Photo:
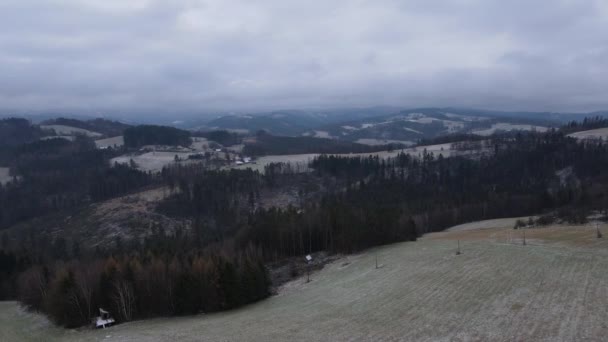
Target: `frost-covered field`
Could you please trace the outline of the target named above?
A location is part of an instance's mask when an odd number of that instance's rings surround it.
[[[115,147],[113,146],[119,147],[124,145],[124,141],[123,136],[115,136],[117,137],[113,137],[102,139],[96,140],[95,143],[97,147],[98,148],[102,148]]]
[[[67,331],[60,333],[57,329],[41,323],[39,316],[20,313],[13,302],[0,305],[0,340],[31,341],[60,339],[67,341],[602,341],[608,334],[608,239],[596,240],[591,226],[532,228],[533,242],[548,238],[548,243],[533,243],[523,247],[517,240],[505,241],[492,237],[497,233],[507,235],[515,230],[508,228],[458,230],[428,235],[417,242],[401,243],[374,249],[358,255],[345,256],[312,276],[312,283],[306,283],[301,279],[286,284],[277,296],[241,309],[223,313],[181,318],[157,319],[128,323],[104,330]],[[462,255],[455,255],[456,239],[461,239]],[[570,239],[594,242],[590,244],[569,243]],[[375,268],[376,255],[382,267]],[[33,323],[30,334],[29,319]]]
[[[359,139],[354,142],[361,144],[370,145],[372,145],[370,146],[389,144],[393,143],[394,144],[403,144],[406,146],[410,146],[415,144],[415,143],[411,141],[395,140],[372,139]]]
[[[169,152],[155,151],[153,152],[149,152],[138,155],[124,155],[111,159],[111,164],[117,163],[122,164],[129,164],[131,159],[135,162],[140,170],[155,172],[160,172],[164,166],[174,163],[176,154],[181,160],[187,160],[190,155],[195,154],[188,152]]]
[[[209,143],[207,139],[198,137],[192,139],[192,144],[189,148],[192,150],[182,149],[179,152],[175,151],[170,151],[154,150],[157,148],[153,145],[145,146],[153,151],[141,154],[135,153],[127,154],[111,159],[111,164],[117,163],[122,164],[127,164],[132,160],[137,164],[139,169],[144,171],[159,172],[161,171],[163,167],[175,162],[175,156],[178,156],[182,163],[191,163],[196,161],[188,160],[191,155],[206,151],[209,147]],[[96,141],[97,147],[101,148],[104,146],[112,146],[117,143],[124,144],[124,140],[122,136]]]
[[[549,129],[543,126],[525,125],[519,124],[501,123],[493,124],[491,128],[482,130],[473,131],[472,133],[478,135],[484,136],[488,136],[493,134],[498,131],[530,131],[545,132]]]
[[[12,178],[9,173],[9,168],[5,167],[0,167],[0,184],[4,184],[10,181]]]
[[[346,157],[358,157],[377,156],[380,158],[396,157],[401,152],[409,154],[414,156],[421,155],[425,150],[429,153],[439,156],[440,153],[445,157],[451,156],[454,152],[450,143],[442,144],[421,146],[391,151],[386,151],[366,153],[334,154],[337,156]],[[315,153],[310,154],[282,155],[273,155],[260,157],[256,160],[256,164],[247,164],[236,166],[231,166],[232,168],[243,169],[250,168],[262,172],[265,166],[271,163],[290,163],[298,167],[303,170],[306,169],[306,165],[312,160],[321,154]]]
[[[568,135],[568,136],[573,137],[579,139],[597,139],[601,138],[605,140],[606,139],[608,138],[608,128],[598,128],[600,129],[596,129],[578,132],[573,133]]]
[[[68,126],[62,125],[42,125],[41,128],[46,129],[50,129],[54,130],[56,134],[61,135],[68,135],[83,134],[92,137],[100,137],[101,135],[100,133],[94,132],[88,130],[75,127]]]

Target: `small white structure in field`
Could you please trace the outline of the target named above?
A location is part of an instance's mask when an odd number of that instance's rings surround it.
[[[105,328],[106,326],[110,326],[114,324],[115,322],[114,318],[112,318],[110,314],[106,311],[101,308],[99,310],[101,315],[95,318],[94,319],[94,323],[96,328]]]
[[[307,267],[307,283],[310,282],[310,264],[312,260],[312,256],[309,254],[310,255],[306,255]]]
[[[221,152],[222,150],[218,148],[219,149],[215,149],[215,152]]]
[[[241,165],[244,163],[242,161],[238,160],[236,161],[236,165]]]
[[[251,158],[249,157],[244,157],[243,160],[244,163],[249,163],[251,162]]]

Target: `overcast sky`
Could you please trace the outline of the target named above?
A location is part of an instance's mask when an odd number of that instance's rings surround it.
[[[303,0],[211,0],[0,0],[0,110],[43,111],[63,110],[89,112],[256,110],[296,108],[384,105],[416,106],[461,106],[497,109],[576,111],[608,109],[608,0]]]

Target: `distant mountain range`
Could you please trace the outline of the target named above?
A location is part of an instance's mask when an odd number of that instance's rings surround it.
[[[296,136],[306,136],[338,139],[373,144],[392,142],[414,142],[424,138],[431,138],[447,134],[468,133],[487,135],[497,131],[528,130],[543,130],[561,125],[566,122],[592,116],[608,116],[608,112],[599,112],[583,114],[540,112],[510,112],[469,109],[447,108],[421,108],[405,110],[392,107],[372,107],[374,108],[319,111],[281,111],[243,115],[229,115],[220,117],[194,128],[205,130],[221,129],[252,133],[263,130],[275,135]]]

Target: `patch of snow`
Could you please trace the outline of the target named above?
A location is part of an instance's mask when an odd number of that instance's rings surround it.
[[[499,123],[494,123],[491,128],[480,130],[474,131],[471,133],[478,135],[484,136],[488,136],[493,134],[498,131],[518,131],[516,130],[525,131],[531,131],[546,132],[549,128],[542,126],[538,126],[521,124]]]
[[[320,138],[332,138],[332,137],[327,131],[323,131],[315,130],[315,137]]]
[[[81,134],[86,135],[90,137],[98,137],[102,136],[102,134],[84,129],[69,126],[61,125],[41,125],[41,129],[54,130],[57,135],[72,135]]]

